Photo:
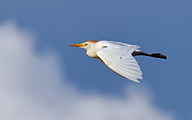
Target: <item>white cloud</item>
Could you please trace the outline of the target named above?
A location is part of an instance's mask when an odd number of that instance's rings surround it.
[[[20,29],[12,22],[8,22],[0,25],[0,95],[0,119],[3,120],[173,120],[174,116],[168,112],[157,108],[153,103],[149,92],[145,91],[141,93],[134,87],[127,88],[127,93],[125,98],[108,97],[103,95],[92,93],[81,93],[73,87],[64,81],[64,77],[61,71],[59,57],[54,52],[46,51],[42,54],[35,53],[35,42],[32,34]]]

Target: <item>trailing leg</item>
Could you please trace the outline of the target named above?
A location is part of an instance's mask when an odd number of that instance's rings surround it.
[[[166,56],[161,54],[162,53],[155,53],[149,54],[144,52],[140,50],[137,50],[133,52],[132,55],[134,56],[141,55],[153,57],[157,58],[166,59],[168,58]]]

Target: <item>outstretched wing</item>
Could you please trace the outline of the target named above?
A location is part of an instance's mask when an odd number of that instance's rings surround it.
[[[105,43],[103,49],[102,49],[98,51],[97,50],[97,54],[102,61],[106,65],[116,73],[133,81],[136,82],[141,83],[136,79],[143,79],[142,77],[142,73],[138,64],[134,57],[132,55],[133,51],[134,51],[140,47],[136,45],[131,45],[119,42],[111,42],[107,41],[110,43]]]

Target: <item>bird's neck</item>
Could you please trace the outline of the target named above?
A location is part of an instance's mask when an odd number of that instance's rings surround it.
[[[90,57],[94,58],[98,58],[98,57],[97,53],[98,49],[96,45],[93,46],[88,48],[87,51],[87,55]]]
[[[87,52],[87,54],[89,57],[98,58],[97,51],[96,49],[88,49]]]

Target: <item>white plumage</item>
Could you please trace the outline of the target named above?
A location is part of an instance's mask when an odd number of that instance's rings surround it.
[[[136,55],[143,55],[148,56],[161,58],[166,57],[160,54],[161,53],[149,54],[145,53],[137,49],[141,47],[140,46],[127,44],[126,43],[111,41],[98,41],[92,40],[79,44],[75,44],[70,46],[85,48],[87,51],[87,55],[94,58],[98,58],[107,66],[116,73],[135,82],[139,83],[141,82],[137,79],[143,79],[142,77],[142,73],[139,66],[137,62],[133,56],[133,52],[135,56]]]
[[[104,46],[108,46],[102,49],[97,51],[97,54],[102,61],[111,69],[118,74],[131,80],[135,82],[140,82],[136,79],[143,79],[141,75],[142,75],[142,73],[139,66],[138,65],[137,61],[135,59],[132,55],[133,51],[134,51],[140,47],[136,45],[131,45],[123,43],[117,42],[105,41],[101,41],[100,43],[99,41],[97,45],[100,47]]]

